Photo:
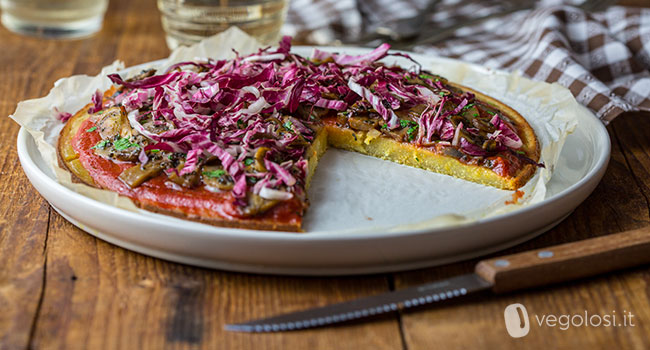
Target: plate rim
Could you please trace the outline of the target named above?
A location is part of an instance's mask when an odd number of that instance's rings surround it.
[[[413,242],[438,242],[443,238],[486,227],[499,228],[502,220],[506,223],[521,221],[518,217],[532,218],[536,210],[549,206],[562,208],[556,210],[552,221],[515,232],[496,233],[492,238],[480,239],[472,248],[461,243],[451,250],[423,255],[413,251],[389,257],[392,261],[364,257],[356,259],[344,254],[345,265],[325,263],[317,266],[312,262],[304,266],[294,265],[295,257],[263,264],[254,260],[236,261],[219,254],[203,256],[196,250],[174,250],[167,245],[158,246],[146,243],[141,236],[135,235],[133,240],[110,231],[102,232],[91,225],[75,212],[66,214],[74,219],[72,223],[84,231],[98,238],[136,252],[155,257],[193,265],[242,272],[290,275],[348,275],[390,272],[449,263],[487,254],[515,245],[539,235],[559,223],[587,198],[600,181],[606,170],[611,154],[611,140],[604,124],[586,107],[579,105],[584,112],[580,114],[578,128],[585,128],[583,134],[593,155],[589,168],[579,180],[540,202],[509,212],[453,226],[406,228],[388,231],[379,227],[356,231],[331,230],[301,233],[296,233],[217,227],[143,211],[134,212],[95,200],[61,184],[33,160],[29,152],[36,152],[35,156],[42,157],[33,137],[21,126],[17,136],[17,152],[22,166],[32,185],[37,182],[44,186],[49,186],[48,193],[63,196],[81,206],[91,205],[96,209],[138,224],[178,231],[177,236],[187,233],[197,241],[224,242],[229,241],[241,245],[251,241],[257,242],[252,246],[268,243],[285,244],[289,247],[305,247],[312,249],[320,243],[332,245],[350,244],[355,245],[406,241]],[[414,56],[425,57],[431,65],[436,61],[458,62],[470,65],[487,72],[504,72],[499,70],[444,57],[430,57],[409,53]],[[125,68],[122,72],[159,63],[165,60],[158,60]],[[341,50],[347,49],[340,47],[316,47],[320,49]],[[370,49],[353,47],[348,49],[361,51]],[[166,236],[172,240],[179,238],[175,236]],[[315,47],[299,47],[305,50]],[[35,183],[31,177],[38,177]]]

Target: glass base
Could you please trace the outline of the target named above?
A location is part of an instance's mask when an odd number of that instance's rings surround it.
[[[75,39],[87,37],[97,32],[101,29],[103,21],[103,14],[98,16],[72,22],[56,23],[36,23],[32,21],[26,21],[6,13],[2,13],[1,20],[3,25],[9,30],[19,34],[43,38],[54,39]]]

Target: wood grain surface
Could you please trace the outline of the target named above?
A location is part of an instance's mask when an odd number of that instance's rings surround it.
[[[14,145],[19,126],[5,117],[13,112],[18,101],[45,95],[57,79],[74,74],[97,74],[100,68],[118,58],[130,66],[168,56],[155,1],[111,0],[104,27],[98,35],[77,41],[49,41],[15,35],[0,26],[0,256],[0,349],[411,349],[574,349],[650,349],[650,267],[643,267],[546,288],[491,297],[479,297],[466,304],[392,315],[373,322],[281,334],[243,334],[222,331],[224,324],[351,299],[472,271],[476,260],[403,273],[337,278],[276,277],[208,270],[164,261],[127,251],[97,239],[74,227],[49,207],[29,183],[18,162]],[[544,235],[498,254],[514,253],[650,225],[650,114],[630,113],[617,118],[608,129],[613,141],[612,159],[604,179],[591,196],[562,223]],[[634,313],[635,327],[575,327],[565,330],[532,324],[530,334],[517,340],[508,336],[503,320],[504,307],[514,302],[525,304],[530,316],[578,314]]]

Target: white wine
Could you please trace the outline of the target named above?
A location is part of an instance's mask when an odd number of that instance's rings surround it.
[[[179,45],[187,45],[195,43],[207,37],[223,31],[231,26],[236,26],[255,38],[263,44],[271,44],[276,42],[279,38],[280,29],[286,16],[288,0],[158,0],[158,6],[162,14],[162,23],[167,36],[168,46],[173,49]]]
[[[89,35],[101,30],[104,14],[108,4],[108,0],[0,0],[0,4],[2,8],[2,22],[4,26],[13,31],[23,34],[52,38],[75,38]]]

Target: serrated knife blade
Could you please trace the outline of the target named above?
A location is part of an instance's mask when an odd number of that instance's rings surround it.
[[[289,313],[273,317],[225,326],[225,330],[245,332],[268,332],[287,331],[326,326],[338,323],[356,320],[409,308],[459,299],[478,292],[489,289],[496,293],[506,292],[566,281],[644,264],[650,264],[650,225],[642,228],[541,249],[480,261],[476,266],[473,274],[468,274],[404,289],[307,310]]]
[[[268,318],[243,323],[226,325],[225,329],[230,331],[249,332],[270,332],[287,331],[318,327],[370,317],[422,305],[437,303],[466,296],[490,288],[491,284],[475,274],[468,274],[447,279],[377,295],[357,299],[312,309],[290,313]]]

